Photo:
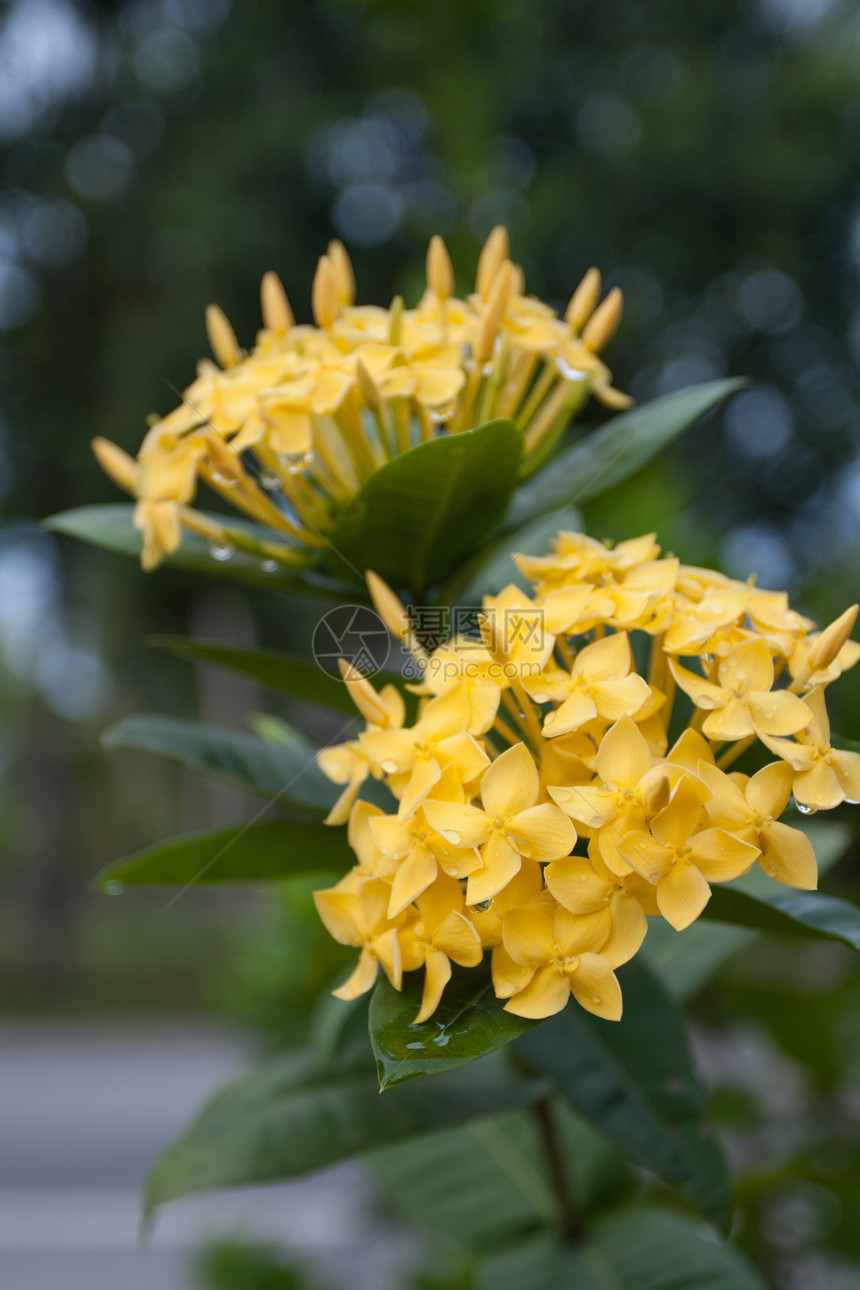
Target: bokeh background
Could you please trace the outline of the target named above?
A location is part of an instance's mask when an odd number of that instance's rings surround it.
[[[287,5],[206,0],[141,0],[115,5],[58,0],[11,0],[0,19],[0,962],[15,1077],[33,1099],[30,1072],[55,1071],[54,1091],[118,1061],[116,1078],[181,1083],[176,1044],[188,1059],[187,1089],[204,1069],[228,1068],[244,1042],[286,1043],[301,1031],[309,993],[333,968],[306,915],[306,892],[277,899],[191,892],[172,905],[140,892],[114,901],[91,891],[98,868],[169,833],[243,818],[247,802],[134,754],[104,754],[98,732],[130,711],[171,711],[237,726],[269,702],[251,685],[178,662],[144,644],[149,633],[172,632],[286,648],[307,625],[281,597],[236,591],[168,570],[146,577],[126,561],[49,535],[39,521],[56,510],[116,497],[88,450],[97,433],[136,451],[149,411],[167,412],[205,349],[203,306],[218,300],[247,344],[258,325],[257,285],[264,270],[277,269],[300,318],[307,318],[315,261],[332,235],[348,245],[364,301],[417,296],[428,236],[442,232],[467,290],[480,244],[494,223],[506,223],[531,290],[561,307],[590,263],[625,290],[625,320],[608,356],[618,384],[639,399],[723,375],[748,374],[751,386],[628,485],[594,502],[585,516],[592,534],[620,539],[656,527],[666,549],[791,592],[799,607],[826,621],[859,595],[860,522],[860,15],[851,0],[601,0],[401,0],[294,0]],[[741,956],[696,1004],[698,1042],[742,1183],[738,1238],[780,1289],[855,1286],[860,1278],[860,988],[847,952],[768,945]],[[79,1144],[60,1111],[46,1117],[32,1104],[48,1174],[29,1171],[30,1138],[1,1170],[0,1189],[71,1186]],[[196,1269],[157,1273],[226,1288],[294,1285],[265,1253],[223,1250]],[[0,1225],[0,1260],[18,1258],[15,1284],[49,1290],[51,1271]],[[98,1185],[132,1191],[148,1151],[132,1141]],[[860,684],[851,676],[841,682],[840,723],[847,734],[860,730]],[[851,855],[829,879],[829,889],[859,894]],[[298,725],[313,725],[312,711],[282,708]]]

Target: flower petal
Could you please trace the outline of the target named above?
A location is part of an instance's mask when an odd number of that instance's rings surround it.
[[[690,846],[695,865],[709,882],[728,881],[749,871],[759,854],[759,848],[720,828],[707,828],[692,838]]]
[[[595,953],[585,953],[580,958],[580,964],[576,971],[570,975],[570,989],[574,997],[582,1007],[593,1014],[608,1020],[617,1021],[622,1017],[622,998],[620,986],[615,975],[606,959]]]
[[[462,803],[436,801],[432,798],[427,798],[423,805],[424,816],[432,829],[453,846],[458,847],[471,848],[483,845],[489,836],[490,826],[489,817],[477,807]]]
[[[492,950],[492,976],[496,998],[509,998],[525,988],[534,974],[534,969],[526,965],[516,963],[505,950],[504,945],[499,943]]]
[[[445,953],[438,950],[432,950],[426,955],[425,966],[425,975],[421,1007],[412,1024],[419,1024],[429,1019],[436,1010],[441,999],[443,991],[451,976],[451,964]]]
[[[560,905],[576,914],[593,913],[605,908],[608,904],[613,885],[596,873],[590,859],[583,857],[573,856],[548,864],[544,871],[547,887]]]
[[[592,682],[591,693],[601,718],[610,721],[616,721],[624,716],[629,716],[639,711],[651,696],[651,691],[645,680],[635,672],[619,680]]]
[[[354,970],[346,981],[332,992],[334,996],[342,1000],[349,1001],[354,1000],[372,988],[377,978],[379,969],[379,962],[367,949],[363,949]]]
[[[540,789],[539,773],[534,759],[525,744],[521,742],[513,746],[500,755],[489,767],[484,775],[481,787],[481,796],[488,814],[509,817],[532,806],[537,800]]]
[[[481,852],[482,867],[470,874],[467,883],[466,904],[480,904],[496,896],[512,879],[519,871],[523,862],[519,853],[500,834],[493,832]]]
[[[752,776],[746,788],[746,800],[752,810],[759,815],[778,819],[787,806],[791,793],[793,776],[791,767],[784,760],[766,766]]]
[[[511,910],[504,918],[503,929],[503,944],[514,962],[533,968],[542,967],[554,958],[557,952],[552,919],[540,909],[532,907]]]
[[[749,691],[747,698],[750,713],[757,729],[772,736],[784,736],[796,733],[808,725],[812,717],[809,707],[802,699],[786,690],[768,692]]]
[[[505,1010],[522,1017],[533,1019],[542,1019],[562,1011],[570,998],[571,989],[570,980],[566,974],[556,972],[553,967],[544,967],[536,972],[527,986],[512,997],[504,1006]]]
[[[581,676],[591,682],[621,679],[627,676],[632,667],[632,656],[628,634],[624,632],[616,632],[586,646],[577,653],[572,670],[572,676]]]
[[[812,768],[795,776],[793,783],[794,799],[801,804],[820,809],[832,809],[844,800],[844,793],[835,770],[826,757],[817,759]]]
[[[552,737],[565,734],[577,729],[597,716],[597,707],[593,699],[583,689],[576,689],[556,710],[548,712],[543,725],[543,734]]]
[[[466,916],[457,910],[451,912],[434,933],[433,942],[435,948],[443,952],[456,963],[465,967],[475,967],[483,958],[483,949],[478,931]]]
[[[802,831],[776,821],[765,824],[761,832],[762,853],[758,863],[769,876],[786,885],[806,890],[816,890],[818,883],[817,862],[814,849],[808,837]]]
[[[557,860],[571,853],[576,842],[576,832],[570,820],[558,807],[551,803],[543,803],[519,812],[507,820],[507,837],[522,855],[533,860],[543,862]]]
[[[651,767],[651,758],[647,743],[636,724],[628,715],[623,715],[604,735],[597,752],[596,765],[599,776],[605,782],[610,782],[626,787],[635,787]]]
[[[609,937],[599,952],[614,969],[633,958],[643,943],[648,927],[646,912],[639,900],[634,896],[622,891],[613,896],[610,907],[612,922],[612,930]]]
[[[677,930],[682,930],[691,924],[700,914],[710,898],[710,887],[701,872],[690,861],[682,860],[672,867],[668,875],[660,880],[657,886],[657,902],[661,915]]]
[[[399,866],[392,882],[390,898],[387,913],[388,919],[393,919],[427,889],[437,876],[437,862],[433,854],[425,847],[416,844]]]

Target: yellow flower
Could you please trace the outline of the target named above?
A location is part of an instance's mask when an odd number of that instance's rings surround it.
[[[785,761],[767,766],[750,778],[740,775],[728,776],[712,765],[702,763],[699,773],[714,795],[705,805],[708,815],[714,823],[759,849],[758,863],[767,874],[785,885],[810,890],[817,888],[817,863],[812,845],[805,833],[778,821],[788,804],[792,788],[792,769]]]
[[[621,877],[607,868],[598,855],[590,849],[589,857],[574,856],[550,863],[545,870],[547,887],[559,904],[576,916],[591,915],[598,919],[605,930],[605,938],[600,947],[601,954],[614,968],[628,961],[639,951],[647,931],[646,913],[652,909],[652,889],[640,875],[633,873]]]
[[[153,568],[179,545],[182,527],[202,531],[203,520],[187,509],[198,476],[252,519],[275,530],[284,564],[316,560],[340,514],[372,473],[393,457],[441,433],[460,433],[495,418],[511,418],[522,431],[526,472],[538,464],[591,392],[611,407],[627,406],[629,399],[611,386],[611,374],[596,355],[610,337],[620,314],[621,298],[616,288],[599,305],[600,278],[589,277],[565,318],[526,294],[522,272],[508,260],[505,231],[494,229],[479,262],[479,289],[465,301],[452,296],[453,271],[441,238],[432,239],[427,261],[428,287],[416,308],[408,311],[399,297],[387,308],[355,304],[355,279],[344,245],[333,241],[318,263],[311,294],[313,324],[298,324],[277,275],[266,272],[260,288],[264,325],[250,354],[241,349],[230,323],[216,305],[206,309],[206,329],[216,361],[203,359],[179,406],[158,421],[155,431],[168,458],[176,451],[185,466],[192,460],[182,442],[204,428],[220,442],[222,463],[233,453],[228,490],[214,484],[212,463],[201,455],[191,466],[192,483],[164,497],[158,470],[142,469],[131,483],[139,501],[137,524],[145,532],[144,567]],[[95,452],[113,479],[118,475],[102,445]],[[148,435],[140,454],[141,466],[152,439]]]
[[[524,744],[518,743],[500,755],[485,772],[481,785],[482,809],[472,806],[428,800],[425,804],[425,814],[430,825],[454,846],[481,847],[481,866],[469,875],[466,893],[467,905],[479,904],[497,895],[519,871],[524,859],[550,861],[569,854],[576,840],[575,830],[565,815],[551,803],[538,803],[540,792],[539,774],[533,758]]]
[[[452,765],[464,784],[476,779],[489,764],[489,758],[468,730],[471,718],[471,705],[467,687],[462,683],[428,702],[415,726],[409,729],[390,729],[366,732],[358,737],[373,766],[386,775],[404,777],[397,819],[402,822],[409,820],[441,777],[444,767]]]
[[[503,939],[505,949],[511,960],[534,972],[528,984],[506,1001],[505,1010],[527,1018],[544,1018],[561,1011],[572,995],[582,1007],[598,1016],[611,1020],[619,1020],[622,1012],[621,990],[611,966],[598,950],[603,941],[602,928],[594,919],[575,915],[562,907],[557,907],[554,917],[533,906],[512,911],[504,918]]]
[[[796,742],[786,739],[760,736],[768,748],[786,761],[794,772],[790,790],[799,804],[811,809],[831,809],[846,800],[855,803],[860,801],[860,753],[831,748],[830,739],[830,727],[822,688],[809,693],[805,698],[812,717],[804,729],[796,733]]]
[[[644,679],[631,670],[633,660],[627,633],[619,632],[585,646],[577,655],[569,674],[560,674],[559,685],[564,695],[559,707],[546,716],[543,726],[543,734],[551,736],[567,734],[596,717],[610,722],[638,711],[650,697],[651,691]]]
[[[376,980],[380,963],[394,988],[401,989],[403,959],[398,933],[405,923],[404,919],[394,922],[388,919],[386,913],[389,900],[389,884],[380,878],[372,878],[361,883],[356,891],[335,888],[314,892],[314,899],[319,916],[332,937],[342,944],[359,948],[361,952],[355,969],[347,981],[333,992],[336,997],[347,1000],[356,998],[371,988]]]
[[[657,906],[664,918],[678,930],[685,928],[698,917],[710,897],[709,881],[725,881],[747,872],[759,855],[759,848],[741,840],[723,829],[714,827],[698,831],[704,802],[710,792],[692,777],[685,774],[678,782],[667,805],[651,820],[649,832],[632,830],[619,841],[618,850],[630,868],[655,886]]]
[[[483,951],[479,934],[467,915],[460,884],[442,873],[416,900],[418,919],[410,924],[407,935],[409,944],[407,952],[410,968],[423,962],[425,975],[421,1008],[415,1019],[415,1024],[426,1021],[436,1009],[451,974],[451,961],[463,967],[473,967],[482,961]]]
[[[757,638],[737,644],[717,666],[717,683],[705,679],[683,668],[672,659],[668,664],[677,683],[689,696],[697,707],[711,712],[701,727],[704,735],[720,740],[737,740],[752,735],[788,735],[801,730],[810,720],[811,712],[803,700],[785,690],[773,692],[774,668],[770,652],[764,640]]]
[[[322,771],[332,782],[346,786],[326,817],[325,823],[332,825],[341,824],[348,818],[361,786],[369,774],[382,777],[359,738],[321,749],[317,754],[317,763]],[[401,728],[405,717],[405,705],[402,697],[394,685],[386,685],[377,696],[369,682],[364,681],[364,685],[374,697],[376,705],[365,709],[365,714],[374,719],[368,721],[365,733],[376,730]]]

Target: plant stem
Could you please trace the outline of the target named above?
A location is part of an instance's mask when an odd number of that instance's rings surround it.
[[[544,1097],[535,1104],[534,1111],[539,1125],[545,1153],[552,1183],[559,1205],[561,1216],[561,1236],[565,1243],[576,1244],[584,1240],[585,1235],[580,1218],[575,1207],[568,1180],[549,1099]]]

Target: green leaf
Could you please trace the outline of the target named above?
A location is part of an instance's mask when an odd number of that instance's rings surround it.
[[[102,889],[115,893],[124,886],[177,886],[281,880],[310,872],[343,873],[355,862],[343,829],[278,819],[169,839],[111,865],[98,874],[97,882]]]
[[[510,1241],[514,1233],[522,1233],[559,1224],[563,1215],[553,1186],[537,1119],[531,1111],[519,1111],[378,1150],[367,1162],[394,1207],[409,1220],[459,1242],[469,1250],[481,1252]],[[580,1212],[618,1200],[633,1186],[622,1157],[582,1118],[573,1114],[563,1102],[552,1102],[552,1112],[569,1180]]]
[[[636,407],[614,418],[558,454],[543,468],[517,489],[506,519],[506,527],[516,527],[537,515],[565,505],[583,502],[600,494],[634,473],[703,414],[747,383],[741,379],[730,379],[695,385]]]
[[[576,1247],[564,1247],[547,1235],[504,1249],[482,1262],[475,1290],[616,1290],[766,1290],[765,1283],[746,1259],[728,1244],[714,1240],[712,1231],[688,1217],[659,1208],[638,1207],[613,1214],[596,1224],[587,1241]]]
[[[429,585],[436,584],[484,544],[501,522],[513,492],[522,451],[522,434],[511,421],[497,420],[461,434],[446,435],[413,447],[374,473],[342,514],[332,538],[332,546],[362,572],[371,568],[393,586],[421,592]]]
[[[252,678],[268,688],[285,696],[319,704],[351,715],[355,715],[355,707],[343,683],[324,672],[317,664],[282,652],[239,648],[181,637],[155,636],[149,638],[147,643],[154,647],[167,650],[178,657],[208,663],[235,671]]]
[[[675,998],[686,999],[692,997],[728,959],[755,938],[756,933],[745,927],[708,922],[700,918],[682,933],[676,931],[662,919],[649,920],[650,926],[640,957],[658,974],[668,992]],[[851,840],[851,830],[843,821],[803,820],[800,826],[813,843],[820,873],[824,874],[842,857]],[[748,883],[754,883],[753,894],[757,894],[757,884],[766,877],[756,878],[755,871],[733,884],[736,889],[745,890]]]
[[[707,920],[743,927],[787,937],[809,937],[839,941],[856,950],[860,950],[860,908],[845,900],[816,892],[794,890],[771,883],[768,888],[752,892],[738,885],[713,888],[711,898],[701,916]]]
[[[478,967],[466,969],[455,967],[438,1008],[429,1021],[415,1026],[412,1021],[420,1009],[423,984],[423,972],[407,973],[401,993],[396,991],[383,976],[377,983],[371,1000],[369,1026],[381,1089],[387,1089],[424,1075],[432,1074],[471,1062],[501,1047],[538,1024],[504,1011],[502,1001],[495,998],[488,959]]]
[[[705,1098],[693,1070],[681,1016],[665,990],[647,970],[633,962],[618,970],[624,997],[624,1017],[617,1023],[600,1020],[572,1003],[564,1011],[516,1041],[517,1051],[532,1068],[552,1078],[569,1103],[623,1150],[679,1190],[714,1220],[722,1223],[728,1210],[728,1187],[722,1155],[704,1120]]]
[[[464,566],[446,585],[439,598],[442,604],[467,606],[480,605],[482,596],[496,594],[512,582],[529,589],[528,580],[521,576],[512,558],[514,554],[541,555],[547,551],[550,537],[559,529],[579,530],[582,523],[582,515],[575,507],[567,506],[550,520],[542,515],[508,533],[486,551],[480,553]]]
[[[228,559],[215,559],[207,542],[201,535],[185,530],[179,549],[163,559],[166,565],[227,578],[268,588],[334,599],[344,591],[344,584],[311,570],[295,569],[281,565],[271,568],[264,555],[256,555],[234,547]],[[79,507],[50,517],[44,523],[49,530],[67,535],[121,555],[139,559],[142,545],[141,535],[132,525],[133,505],[123,503]],[[242,518],[202,512],[204,518],[233,530],[238,540],[244,537],[260,543],[280,543],[280,534]]]
[[[387,1097],[380,1097],[375,1076],[365,1067],[340,1069],[315,1052],[306,1051],[274,1059],[215,1095],[185,1133],[161,1157],[150,1176],[146,1194],[147,1209],[189,1193],[296,1177],[379,1146],[526,1105],[546,1092],[546,1081],[518,1078],[499,1061],[491,1059],[478,1071],[450,1072],[435,1080],[392,1090]]]
[[[309,743],[292,749],[274,745],[253,735],[205,725],[196,722],[158,716],[136,716],[123,719],[102,736],[105,747],[148,751],[180,763],[201,773],[210,774],[277,801],[282,806],[292,806],[317,814],[327,814],[339,791],[322,774],[315,762],[315,750]],[[357,728],[358,723],[348,722],[344,728],[344,739]]]

